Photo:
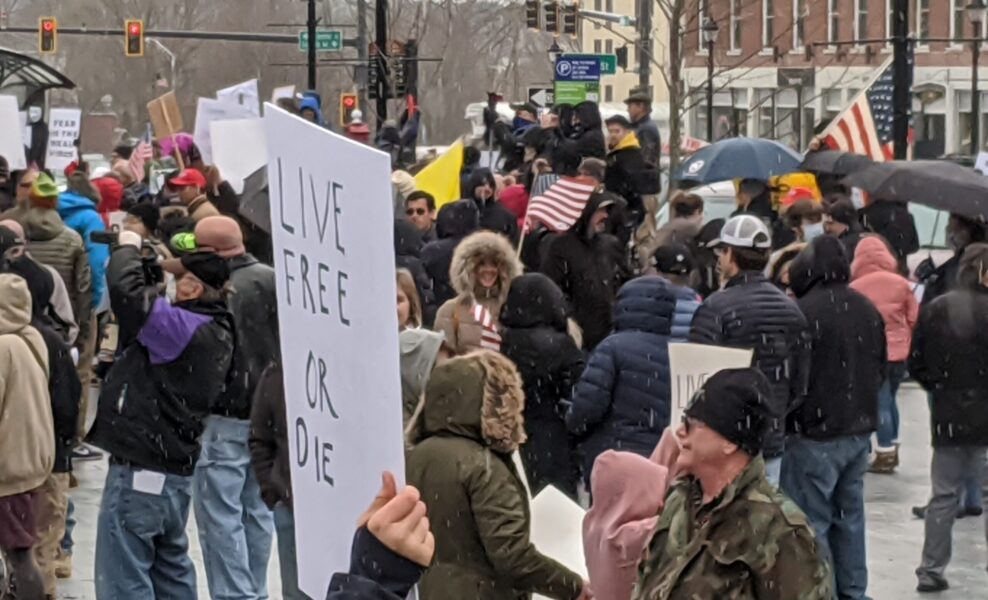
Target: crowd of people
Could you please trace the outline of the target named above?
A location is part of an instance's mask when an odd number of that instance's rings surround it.
[[[933,452],[931,502],[917,510],[925,520],[925,541],[917,574],[920,592],[946,590],[954,518],[980,513],[977,487],[988,487],[988,417],[980,402],[988,373],[980,326],[988,324],[988,249],[984,224],[957,214],[946,225],[954,257],[909,273],[906,260],[919,246],[907,206],[879,199],[858,206],[839,182],[820,176],[818,189],[776,190],[767,181],[739,180],[736,211],[729,219],[706,220],[703,197],[683,188],[670,191],[667,223],[657,223],[660,142],[645,93],[628,97],[628,116],[603,120],[593,102],[555,109],[540,118],[532,105],[517,105],[512,124],[487,113],[488,135],[505,159],[497,172],[479,167],[475,148],[465,151],[460,200],[441,205],[401,170],[394,171],[396,293],[407,486],[399,490],[388,472],[354,536],[350,572],[335,574],[326,595],[329,600],[404,598],[414,584],[424,600],[517,598],[536,593],[561,600],[655,598],[863,599],[868,589],[864,473],[892,475],[899,462],[898,388],[908,374],[929,392]],[[215,167],[203,163],[191,135],[156,144],[152,164],[165,165],[177,154],[186,168],[170,170],[154,194],[122,145],[110,171],[73,163],[62,191],[42,168],[0,175],[10,193],[0,221],[0,539],[8,582],[0,598],[54,599],[57,579],[73,576],[72,461],[109,458],[97,524],[94,578],[98,600],[198,597],[186,529],[194,511],[209,594],[214,600],[267,598],[267,566],[276,535],[284,600],[308,598],[298,588],[288,437],[270,236],[239,213],[237,196]],[[539,551],[531,541],[530,498],[551,485],[587,510],[583,538],[588,580]],[[686,342],[752,350],[750,367],[717,371],[691,399],[681,422],[673,422],[669,343]],[[527,217],[528,201],[563,176],[594,185],[580,213],[565,230]],[[309,98],[298,109],[319,121],[319,103]],[[98,407],[87,408],[91,383],[99,388]],[[920,302],[911,276],[926,284]]]

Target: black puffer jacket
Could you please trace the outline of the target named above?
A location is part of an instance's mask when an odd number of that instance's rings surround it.
[[[866,297],[849,288],[850,267],[841,241],[831,236],[821,236],[813,241],[790,265],[790,287],[798,298],[797,303],[808,321],[812,348],[807,395],[789,415],[787,433],[801,435],[818,441],[849,435],[870,434],[877,426],[878,392],[885,377],[887,358],[885,328],[881,314]]]
[[[785,418],[794,402],[803,397],[807,386],[810,353],[807,320],[795,303],[760,273],[748,271],[740,273],[730,280],[722,291],[713,294],[705,300],[695,314],[690,335],[691,342],[741,348],[754,349],[753,366],[759,368],[769,379],[773,392],[771,409],[773,421],[765,443],[764,454],[766,458],[779,457],[783,452],[783,443]]]
[[[583,330],[584,349],[591,350],[610,333],[613,304],[618,290],[628,275],[627,263],[620,242],[613,236],[606,234],[597,234],[591,231],[590,220],[606,196],[594,193],[590,198],[580,218],[569,231],[551,241],[541,266],[540,270],[558,285],[569,302],[570,313]]]
[[[527,440],[520,448],[521,458],[533,496],[551,483],[575,499],[580,467],[574,456],[575,442],[566,430],[564,418],[572,388],[584,369],[584,356],[567,332],[567,316],[565,300],[559,288],[543,274],[534,273],[521,276],[513,280],[499,320],[503,328],[501,352],[516,364],[523,380],[525,395],[524,419]]]
[[[107,271],[107,280],[112,309],[122,329],[139,332],[124,348],[105,379],[99,399],[96,421],[87,439],[111,454],[113,458],[139,468],[183,476],[192,476],[200,451],[199,439],[203,429],[202,421],[210,412],[228,381],[234,345],[234,326],[225,303],[186,302],[172,305],[164,298],[156,296],[156,287],[146,284],[138,247],[122,246],[113,251]]]
[[[479,225],[481,229],[489,230],[506,236],[513,244],[517,244],[519,237],[517,218],[498,201],[493,198],[482,200],[475,195],[475,189],[486,183],[494,190],[495,182],[492,172],[484,167],[474,171],[468,180],[466,188],[462,192],[464,198],[473,201],[478,208],[480,221]]]
[[[934,447],[988,445],[988,335],[988,290],[974,277],[966,277],[967,261],[962,261],[957,288],[935,299],[922,307],[918,323],[913,335],[910,357],[908,363],[910,374],[930,393],[932,443]],[[976,244],[985,254],[972,273],[981,274],[988,268],[988,245]]]
[[[479,212],[474,202],[461,200],[442,207],[437,216],[436,226],[437,240],[424,246],[421,251],[421,260],[430,279],[436,305],[441,305],[456,296],[450,280],[450,268],[454,250],[461,240],[479,228]]]
[[[213,409],[213,413],[243,420],[250,419],[251,406],[255,391],[262,373],[271,363],[280,363],[280,353],[275,276],[273,268],[261,263],[251,255],[245,254],[227,259],[230,270],[230,284],[233,289],[228,301],[229,311],[234,324],[236,339],[229,385],[224,390]]]
[[[598,105],[593,102],[587,101],[576,105],[574,109],[574,115],[580,120],[580,124],[573,127],[565,137],[558,142],[556,153],[560,150],[578,155],[581,158],[593,158],[606,159],[606,144],[603,132],[603,124]],[[566,129],[561,128],[565,133]]]
[[[901,269],[905,267],[907,256],[919,250],[919,240],[914,218],[909,211],[906,203],[889,201],[877,200],[859,211],[860,220],[865,229],[883,236],[890,245]]]
[[[424,324],[429,327],[434,322],[437,306],[432,286],[432,281],[421,258],[421,253],[424,246],[421,234],[413,224],[404,219],[396,219],[394,228],[395,240],[395,253],[396,267],[407,269],[414,279],[421,303],[423,314]]]

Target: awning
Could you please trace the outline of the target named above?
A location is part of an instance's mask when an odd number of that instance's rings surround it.
[[[61,73],[38,59],[8,49],[0,48],[0,94],[16,96],[22,109],[31,101],[49,89],[63,88],[72,89],[76,87],[74,83]]]

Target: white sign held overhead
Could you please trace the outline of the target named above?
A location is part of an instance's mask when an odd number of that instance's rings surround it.
[[[300,588],[314,599],[324,597],[333,572],[349,570],[350,549],[356,521],[379,490],[382,470],[390,470],[402,483],[404,462],[394,269],[390,156],[327,131],[268,103],[265,108],[271,216],[288,427],[295,526]]]
[[[685,409],[694,393],[700,389],[708,378],[722,369],[744,368],[751,366],[753,351],[748,349],[740,349],[690,343],[670,343],[668,347],[669,351],[671,381],[671,400],[670,425],[675,426],[681,422]]]
[[[240,105],[246,108],[250,111],[251,116],[257,117],[261,117],[260,104],[260,99],[257,79],[253,79],[248,81],[220,90],[215,94],[218,100]]]
[[[295,98],[296,86],[294,85],[283,86],[274,88],[272,94],[271,102],[276,104],[278,100],[285,98]]]
[[[264,120],[260,119],[243,119],[239,120],[213,121],[210,125],[210,134],[212,149],[212,164],[218,168],[221,175],[239,195],[243,191],[245,178],[268,163],[268,144],[266,140]]]
[[[0,156],[6,157],[10,171],[21,170],[27,168],[23,133],[24,129],[18,113],[18,102],[15,96],[0,96]]]
[[[78,149],[75,141],[79,138],[81,127],[81,110],[73,108],[57,108],[50,110],[49,119],[49,137],[45,162],[45,166],[53,172],[61,172],[72,162],[78,158]]]
[[[207,98],[199,98],[197,104],[194,138],[203,158],[204,164],[213,164],[213,157],[210,124],[216,121],[257,118],[248,107],[228,101],[224,101]]]

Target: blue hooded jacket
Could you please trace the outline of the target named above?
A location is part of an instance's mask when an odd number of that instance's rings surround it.
[[[313,111],[316,116],[316,125],[325,126],[324,118],[321,109],[321,100],[319,96],[309,92],[304,93],[298,109],[300,112],[307,109]]]
[[[90,237],[91,233],[105,231],[105,225],[97,210],[96,206],[90,199],[67,190],[59,195],[58,212],[66,226],[77,232],[83,239],[91,269],[93,302],[94,309],[100,306],[106,289],[105,272],[110,253],[109,246],[105,244],[93,243]]]

